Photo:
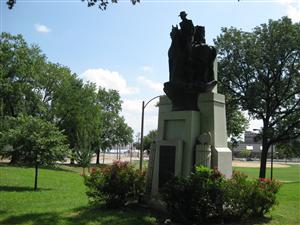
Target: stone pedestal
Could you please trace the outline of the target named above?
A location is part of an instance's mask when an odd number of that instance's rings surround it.
[[[199,111],[172,111],[171,101],[165,96],[160,98],[159,109],[158,134],[157,142],[155,151],[151,151],[150,156],[152,163],[149,173],[151,176],[151,195],[154,196],[157,194],[159,188],[172,176],[188,176],[192,171],[195,165],[200,165],[208,166],[212,168],[216,167],[224,174],[228,177],[232,174],[232,158],[230,149],[227,148],[227,139],[225,109],[225,101],[224,96],[216,93],[204,93],[199,95],[198,100],[198,105]],[[209,140],[205,142],[207,134],[209,136]]]
[[[218,168],[219,171],[226,175],[226,177],[231,177],[232,173],[232,154],[231,150],[227,146],[227,132],[226,123],[225,100],[225,96],[217,93],[203,93],[198,96],[198,104],[200,112],[201,130],[201,134],[210,132],[211,136],[212,156],[211,160],[211,164],[212,168]]]

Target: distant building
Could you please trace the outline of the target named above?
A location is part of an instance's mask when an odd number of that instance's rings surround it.
[[[250,158],[260,158],[261,153],[262,149],[262,144],[261,140],[257,140],[256,136],[258,134],[251,131],[246,131],[244,135],[244,141],[239,142],[237,147],[236,147],[232,149],[233,157],[241,158],[242,157],[243,157],[242,151],[247,150],[251,151]]]

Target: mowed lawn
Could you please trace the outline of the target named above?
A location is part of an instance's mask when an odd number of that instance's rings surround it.
[[[85,194],[86,189],[83,183],[83,179],[80,175],[81,169],[72,167],[61,167],[57,169],[39,169],[39,192],[32,191],[34,179],[34,168],[9,166],[4,164],[0,166],[0,224],[18,224],[43,225],[70,224],[91,225],[95,224],[110,225],[137,225],[156,224],[156,218],[150,211],[134,209],[118,210],[110,210],[91,207]],[[258,221],[254,220],[245,224],[295,225],[300,224],[300,165],[294,165],[288,168],[274,168],[274,177],[284,182],[282,187],[278,195],[279,205],[275,207],[265,220]],[[258,172],[258,168],[240,168],[234,169],[247,173],[251,177],[257,177]]]
[[[85,193],[86,189],[83,182],[83,178],[80,174],[81,168],[63,167],[56,169],[39,169],[39,179],[38,183],[39,191],[33,192],[34,176],[34,169],[26,167],[17,167],[5,165],[0,165],[0,225],[9,224],[47,225],[66,224],[79,224],[92,225],[96,224],[111,225],[142,225],[155,224],[155,218],[145,211],[137,211],[132,209],[124,210],[115,210],[95,209],[88,204],[88,200]]]
[[[271,217],[273,219],[267,224],[290,225],[300,225],[300,165],[292,165],[287,168],[273,168],[273,179],[276,179],[282,182],[282,186],[277,196],[277,199],[279,203],[269,214],[268,217]],[[242,172],[253,178],[257,178],[259,173],[259,168],[255,168],[235,167],[234,169]],[[270,167],[267,170],[267,177],[270,177]]]

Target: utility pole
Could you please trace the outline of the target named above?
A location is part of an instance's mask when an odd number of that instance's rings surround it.
[[[162,96],[161,95],[157,96],[151,99],[145,104],[144,100],[142,103],[142,108],[141,125],[141,136],[140,153],[140,160],[139,167],[140,171],[142,171],[143,157],[143,143],[144,145],[143,141],[144,125],[144,112],[147,105],[153,100]]]

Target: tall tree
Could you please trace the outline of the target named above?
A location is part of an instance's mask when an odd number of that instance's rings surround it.
[[[266,168],[267,156],[270,146],[284,141],[294,139],[300,136],[300,28],[300,23],[293,24],[290,19],[285,17],[277,21],[269,20],[268,24],[263,24],[257,27],[251,32],[246,32],[233,28],[223,28],[222,33],[215,42],[219,55],[219,73],[220,81],[233,98],[236,103],[243,110],[247,110],[249,114],[252,118],[262,120],[263,126],[259,136],[262,138],[262,150],[259,177],[264,178],[266,175]]]
[[[86,1],[88,6],[88,7],[95,6],[97,5],[99,9],[103,10],[107,10],[106,9],[109,3],[109,1],[107,0],[81,0],[84,2]],[[133,5],[135,5],[135,4],[140,2],[140,0],[130,0]],[[118,0],[111,0],[111,3],[118,3]]]
[[[156,130],[151,130],[145,137],[144,135],[143,142],[143,150],[147,150],[149,153],[151,149],[151,144],[155,142],[158,134],[158,131]],[[137,138],[137,142],[134,143],[135,148],[139,149],[142,147],[140,146],[141,144],[138,136]]]
[[[80,161],[81,165],[85,167],[89,165],[91,158],[94,153],[94,149],[93,148],[95,144],[98,140],[101,134],[102,120],[102,111],[100,106],[97,102],[97,97],[96,88],[95,84],[88,83],[84,85],[80,93],[82,99],[80,103],[80,110],[78,110],[77,118],[76,119],[77,123],[77,127],[76,136],[77,134],[75,150],[77,154],[77,161],[81,160]]]
[[[276,147],[276,152],[275,150],[276,157],[288,159],[289,158],[293,158],[300,157],[300,139],[297,139],[293,140],[287,141],[277,144]]]
[[[2,156],[10,157],[17,152],[19,162],[26,163],[35,166],[35,175],[34,190],[37,190],[38,184],[38,167],[41,165],[47,165],[55,163],[57,161],[64,161],[64,158],[68,156],[68,147],[66,144],[66,138],[56,126],[50,123],[38,118],[30,116],[19,115],[18,117],[10,117],[9,125],[8,129],[2,130],[0,133],[0,152]]]
[[[107,6],[108,6],[109,2],[108,0],[80,0],[83,2],[87,2],[88,7],[95,6],[97,5],[101,10],[106,10]],[[7,0],[7,4],[9,9],[12,9],[16,3],[16,0]],[[129,0],[131,1],[134,6],[135,4],[140,2],[140,0]],[[111,3],[116,3],[119,1],[117,0],[111,0]]]
[[[97,96],[95,84],[85,84],[74,75],[68,77],[56,92],[53,98],[53,103],[54,113],[56,117],[56,121],[61,130],[64,130],[64,134],[68,137],[68,141],[73,152],[73,156],[81,165],[85,167],[89,165],[93,152],[92,152],[94,144],[101,134],[102,118],[102,110],[100,106],[97,102]]]
[[[42,55],[40,50],[36,45],[28,46],[27,44],[21,35],[14,36],[7,33],[2,33],[0,37],[0,91],[0,98],[1,110],[0,114],[3,116],[11,116],[15,117],[20,113],[24,114],[35,115],[39,114],[42,106],[40,100],[40,96],[36,89],[39,84],[38,80],[44,74],[44,70],[46,63],[45,55]]]
[[[108,90],[100,87],[97,93],[97,103],[100,107],[102,111],[102,118],[101,133],[98,139],[98,141],[95,145],[95,151],[97,155],[96,163],[99,164],[100,150],[105,154],[105,151],[115,145],[117,133],[116,135],[117,126],[116,125],[118,121],[120,110],[121,112],[121,105],[122,101],[121,101],[119,93],[115,90]]]
[[[118,145],[127,145],[133,142],[133,129],[127,125],[124,118],[120,116],[118,116],[115,125],[115,143]]]

